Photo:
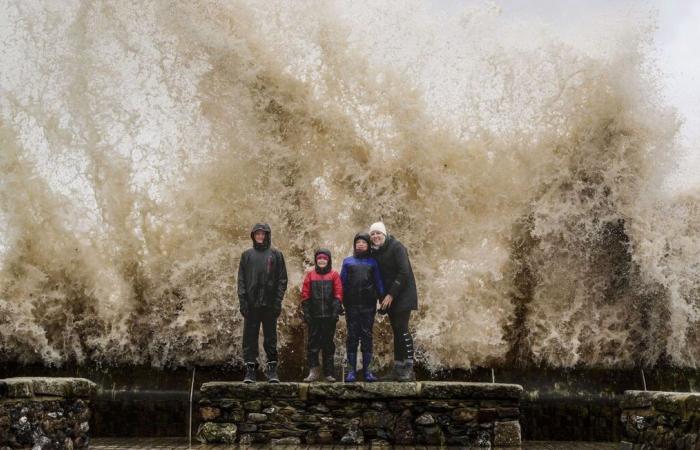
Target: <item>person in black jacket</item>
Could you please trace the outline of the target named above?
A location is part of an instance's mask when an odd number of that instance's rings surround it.
[[[243,345],[243,353],[246,370],[244,382],[251,383],[255,381],[256,364],[259,352],[258,347],[258,336],[262,324],[264,339],[263,346],[268,360],[266,375],[269,382],[278,384],[277,368],[278,364],[277,349],[277,320],[281,312],[283,299],[287,286],[287,272],[282,252],[271,247],[271,228],[267,223],[257,223],[250,233],[254,247],[243,252],[240,259],[237,282],[240,311],[244,318]]]
[[[388,236],[385,225],[380,221],[371,225],[370,230],[370,237],[372,241],[372,250],[371,254],[377,261],[387,294],[381,303],[380,313],[388,313],[393,333],[394,345],[394,365],[392,378],[398,381],[411,381],[415,379],[414,368],[414,355],[413,340],[408,327],[411,311],[417,309],[418,298],[415,279],[410,262],[407,250],[403,244],[392,236]]]

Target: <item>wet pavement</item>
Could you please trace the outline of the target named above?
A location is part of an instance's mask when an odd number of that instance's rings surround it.
[[[107,450],[146,449],[158,449],[181,450],[190,448],[187,439],[179,438],[96,438],[91,440],[90,449]],[[619,443],[601,442],[574,442],[552,441],[526,441],[520,448],[524,450],[615,450],[619,448]],[[300,446],[278,446],[274,448],[298,448],[321,449],[363,449],[368,447],[360,446]],[[238,446],[212,445],[205,445],[197,442],[193,442],[191,449],[202,450],[221,450],[242,448]],[[397,447],[392,448],[420,449],[437,448],[427,446]],[[260,445],[262,446],[244,446],[248,448],[271,448],[271,446]],[[508,447],[512,450],[515,447]]]

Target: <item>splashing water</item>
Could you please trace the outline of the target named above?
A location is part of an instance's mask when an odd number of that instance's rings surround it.
[[[417,2],[354,3],[209,1],[74,1],[55,6],[49,2],[2,2],[0,76],[0,354],[6,361],[173,365],[238,363],[242,323],[234,290],[238,255],[250,245],[249,226],[263,219],[273,226],[273,243],[285,253],[291,280],[280,325],[280,341],[288,362],[302,359],[302,326],[298,313],[300,282],[317,246],[330,247],[339,263],[350,251],[352,235],[380,217],[409,249],[420,290],[420,309],[412,321],[421,360],[430,368],[465,368],[477,365],[626,366],[661,362],[696,368],[700,361],[700,193],[671,197],[660,188],[676,157],[677,118],[661,101],[655,71],[647,55],[649,29],[617,23],[616,34],[592,46],[560,39],[544,28],[505,20],[493,7],[478,7],[444,18]],[[391,335],[386,321],[375,330],[375,345],[384,362],[390,358]]]

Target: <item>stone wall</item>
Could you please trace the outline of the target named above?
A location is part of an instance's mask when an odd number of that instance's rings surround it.
[[[700,394],[694,393],[661,392],[655,391],[626,391],[621,403],[622,413],[621,417],[624,428],[624,442],[621,448],[638,449],[654,448],[675,449],[700,449],[700,440],[697,436],[700,432]]]
[[[271,384],[267,383],[245,384],[238,382],[210,382],[202,385],[199,412],[202,421],[197,436],[204,443],[261,443],[278,445],[369,444],[487,446],[519,446],[521,442],[519,415],[519,401],[522,391],[520,385],[458,382],[372,383],[291,383]]]
[[[0,449],[10,448],[61,449],[88,448],[89,442],[88,434],[90,413],[89,398],[93,396],[96,390],[95,384],[88,380],[79,378],[10,378],[0,380]]]

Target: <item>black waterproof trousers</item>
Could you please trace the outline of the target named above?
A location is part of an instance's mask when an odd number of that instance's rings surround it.
[[[347,354],[357,354],[358,344],[361,344],[361,353],[373,353],[373,330],[374,320],[376,312],[376,308],[367,309],[348,306],[346,310],[347,333],[346,346]]]
[[[258,338],[261,325],[263,329],[263,335],[264,339],[263,346],[268,362],[274,361],[278,361],[277,348],[277,324],[278,312],[270,308],[251,308],[244,319],[243,342],[243,354],[245,363],[256,363],[259,354],[258,343]]]
[[[393,333],[394,347],[394,360],[399,361],[404,361],[408,359],[414,359],[413,339],[408,328],[411,312],[411,310],[406,310],[393,312],[390,310],[388,314]]]
[[[337,318],[330,317],[328,318],[314,318],[309,321],[308,326],[309,334],[307,348],[307,356],[309,368],[319,367],[319,353],[322,352],[323,364],[323,368],[326,375],[330,375],[332,371],[334,362],[335,348],[334,338],[337,322]]]

